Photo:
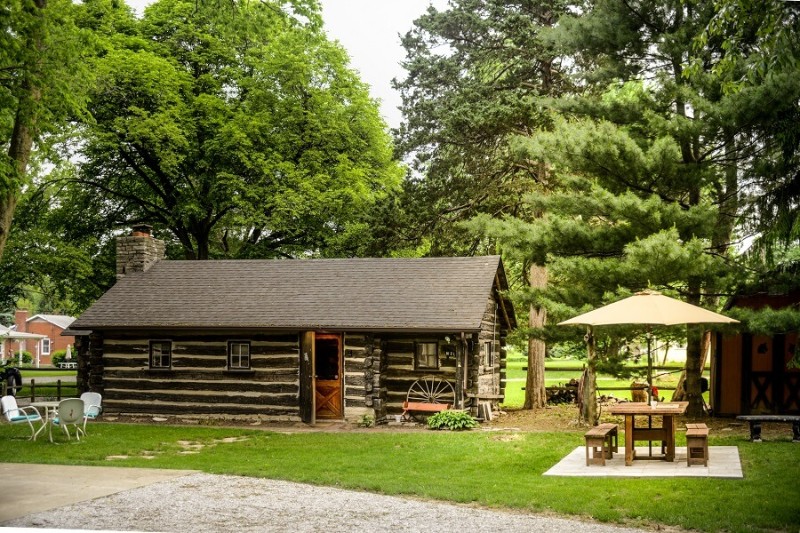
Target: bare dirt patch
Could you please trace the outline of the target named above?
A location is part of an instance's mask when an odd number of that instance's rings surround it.
[[[298,422],[254,422],[250,420],[187,419],[175,417],[151,417],[113,416],[105,419],[110,422],[179,425],[199,425],[211,427],[233,427],[290,433],[301,432],[362,432],[366,433],[385,432],[429,431],[424,424],[406,422],[399,424],[393,422],[368,428],[362,427],[353,422],[336,421],[332,422],[320,422],[314,426]],[[527,410],[506,408],[495,414],[493,420],[481,423],[478,430],[504,432],[547,432],[562,431],[577,432],[586,431],[586,426],[579,423],[577,404],[559,404],[535,410]],[[737,435],[746,440],[749,436],[749,425],[730,417],[706,417],[701,420],[712,430],[712,435]],[[783,440],[791,437],[791,428],[785,424],[764,424],[762,433],[764,440]],[[608,404],[601,404],[601,422],[622,423],[622,417],[609,415],[607,411]],[[209,444],[230,442],[247,437],[230,437],[219,439]],[[685,417],[678,417],[678,428],[683,428],[689,419]],[[187,445],[183,453],[191,453],[199,449]]]
[[[505,429],[531,432],[576,431],[585,431],[587,426],[580,424],[578,420],[578,409],[576,404],[561,404],[535,410],[507,409],[502,411],[500,415],[490,422],[482,424],[482,428]],[[749,425],[730,417],[709,417],[700,420],[711,429],[711,435],[722,436],[732,435],[739,436],[746,441],[749,437]],[[791,437],[791,428],[785,424],[764,424],[762,433],[764,440],[783,440]],[[622,417],[614,416],[607,413],[608,404],[601,405],[601,422],[610,422],[622,424]],[[678,417],[677,424],[678,429],[684,428],[687,421],[694,421],[686,417]]]

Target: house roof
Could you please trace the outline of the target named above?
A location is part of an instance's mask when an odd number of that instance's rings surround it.
[[[47,337],[43,335],[38,334],[23,332],[16,331],[15,329],[0,326],[0,340],[10,339],[11,340],[23,340],[32,339],[39,340]]]
[[[71,329],[248,329],[307,330],[314,329],[376,331],[479,331],[492,291],[508,288],[499,256],[459,258],[279,260],[159,261],[146,272],[127,274],[71,325]],[[510,327],[516,327],[513,310],[507,300],[502,301]]]
[[[38,314],[26,320],[26,322],[29,323],[37,319],[45,321],[50,323],[62,329],[67,329],[74,320],[75,322],[75,317],[63,315],[43,314]]]

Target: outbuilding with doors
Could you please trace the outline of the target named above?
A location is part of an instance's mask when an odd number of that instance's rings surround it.
[[[793,331],[772,335],[764,335],[744,331],[736,333],[719,333],[713,345],[711,402],[716,415],[758,415],[767,414],[800,415],[800,369],[790,364],[797,357],[798,341],[798,331]],[[757,310],[766,307],[777,309],[800,306],[800,291],[795,290],[779,294],[760,293],[734,296],[729,305]]]

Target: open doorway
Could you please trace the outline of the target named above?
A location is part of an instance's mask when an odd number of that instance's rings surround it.
[[[342,339],[340,334],[323,334],[317,333],[315,337],[314,355],[315,359],[315,393],[316,419],[341,419],[343,415],[343,388]]]

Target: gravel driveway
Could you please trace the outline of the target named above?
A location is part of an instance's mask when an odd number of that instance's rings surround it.
[[[301,532],[389,531],[396,532],[456,532],[525,531],[615,533],[645,531],[579,521],[519,513],[496,511],[464,505],[455,505],[272,480],[197,473],[121,492],[86,502],[28,515],[3,524],[2,526],[46,528],[177,532],[215,531],[258,532],[296,531]]]

